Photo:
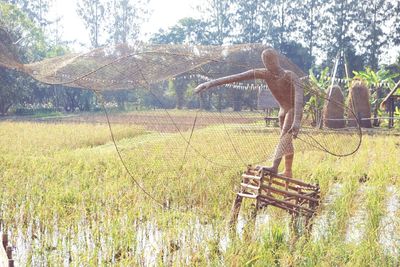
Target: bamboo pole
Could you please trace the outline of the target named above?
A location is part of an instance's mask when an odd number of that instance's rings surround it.
[[[233,204],[231,214],[231,218],[229,223],[229,227],[231,232],[236,232],[236,227],[239,214],[242,201],[243,197],[238,194],[237,195]]]
[[[305,188],[309,188],[313,190],[319,189],[318,187],[301,181],[297,179],[286,177],[278,174],[274,174],[267,171],[265,172],[269,174],[267,175],[271,175],[273,178],[277,178],[288,182],[293,183],[297,185],[304,186]],[[256,169],[251,171],[250,170],[250,174],[255,175],[257,174],[258,170]]]
[[[282,196],[291,196],[297,198],[305,199],[309,201],[317,202],[320,200],[304,195],[306,194],[301,194],[288,191],[283,190],[266,185],[261,185],[261,188],[268,192],[269,191],[271,191]]]

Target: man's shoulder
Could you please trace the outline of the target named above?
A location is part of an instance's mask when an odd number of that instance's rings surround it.
[[[297,74],[290,70],[284,70],[285,74],[285,77],[292,79],[297,79],[299,78]]]

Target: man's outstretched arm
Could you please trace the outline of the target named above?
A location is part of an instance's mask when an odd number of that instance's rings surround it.
[[[254,69],[245,72],[228,76],[219,78],[217,79],[206,82],[199,85],[195,88],[195,92],[198,93],[205,91],[213,87],[219,86],[225,84],[226,84],[243,81],[245,80],[258,79],[265,79],[267,69]]]

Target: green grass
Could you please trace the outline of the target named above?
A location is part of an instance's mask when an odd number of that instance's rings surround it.
[[[341,183],[343,187],[340,194],[328,209],[336,214],[328,230],[327,238],[314,241],[304,236],[295,243],[287,226],[287,217],[284,212],[276,209],[267,209],[272,221],[265,230],[258,234],[258,242],[250,236],[230,242],[225,252],[218,245],[227,235],[226,225],[234,195],[234,189],[240,180],[240,172],[245,169],[241,160],[229,160],[233,149],[217,146],[226,135],[216,135],[219,125],[200,130],[193,140],[195,148],[201,151],[201,156],[191,148],[183,161],[186,145],[178,133],[162,135],[151,133],[138,126],[113,125],[113,131],[124,161],[136,180],[155,198],[172,209],[161,209],[138,188],[124,169],[111,142],[107,124],[48,124],[1,122],[0,127],[0,213],[5,226],[13,232],[11,239],[15,243],[18,229],[30,243],[31,249],[28,253],[28,262],[33,264],[40,260],[56,266],[62,264],[66,255],[71,255],[72,264],[90,266],[113,264],[121,266],[132,265],[147,265],[139,239],[152,233],[163,252],[155,255],[155,263],[177,266],[181,265],[244,266],[369,266],[396,265],[396,255],[385,254],[379,244],[379,224],[385,213],[385,190],[389,184],[400,188],[397,180],[400,175],[400,149],[397,136],[365,136],[361,149],[351,157],[337,158],[318,151],[299,151],[295,156],[294,175],[308,182],[319,183],[321,187],[321,194],[324,199],[333,183]],[[356,206],[359,181],[363,177],[369,177],[364,185],[368,187],[364,198],[367,211],[366,232],[358,244],[345,243],[345,236],[348,222]],[[259,150],[260,142],[276,138],[275,133],[263,133],[256,142],[238,148],[248,161],[254,153],[272,153],[273,147]],[[230,168],[211,164],[208,159],[223,158]],[[247,137],[234,135],[235,144],[246,143]],[[246,201],[243,212],[249,212],[250,202]],[[203,236],[196,239],[200,232]]]

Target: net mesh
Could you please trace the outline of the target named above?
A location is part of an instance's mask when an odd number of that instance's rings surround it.
[[[218,46],[170,45],[152,45],[141,43],[98,48],[87,53],[66,55],[28,64],[21,64],[17,59],[16,52],[6,32],[0,30],[0,65],[27,73],[40,82],[74,88],[81,88],[95,91],[100,103],[104,104],[108,116],[90,115],[81,115],[68,120],[87,122],[108,122],[112,131],[115,124],[122,124],[143,128],[145,134],[135,139],[114,140],[122,159],[130,163],[131,168],[137,168],[158,165],[167,169],[179,169],[186,163],[193,164],[193,159],[203,160],[214,166],[226,167],[259,164],[293,153],[293,145],[295,151],[320,150],[338,156],[345,156],[354,153],[360,147],[361,133],[358,123],[353,127],[346,126],[340,129],[326,128],[322,114],[324,107],[331,103],[343,110],[343,118],[339,119],[346,122],[351,118],[355,118],[353,111],[342,102],[329,98],[327,94],[308,82],[302,70],[283,55],[279,55],[279,60],[282,67],[295,73],[302,78],[297,85],[305,88],[305,100],[313,99],[314,106],[306,105],[298,138],[294,139],[291,134],[281,136],[278,120],[266,117],[265,109],[276,107],[267,87],[263,81],[255,80],[244,83],[234,83],[212,91],[207,97],[207,109],[201,108],[204,96],[192,95],[193,108],[184,111],[172,109],[170,104],[165,101],[159,91],[165,81],[173,79],[178,86],[187,86],[190,81],[196,85],[202,82],[219,77],[237,73],[251,69],[264,67],[260,55],[266,46],[257,44]],[[127,90],[151,103],[152,109],[140,107],[124,113],[114,112],[111,104],[104,100],[107,91]],[[236,111],[238,98],[223,98],[224,108],[220,108],[221,95],[227,94],[230,90],[249,95],[248,99],[271,104],[255,106],[244,110]],[[269,95],[269,100],[256,100],[263,95]],[[141,160],[134,161],[138,154]]]

